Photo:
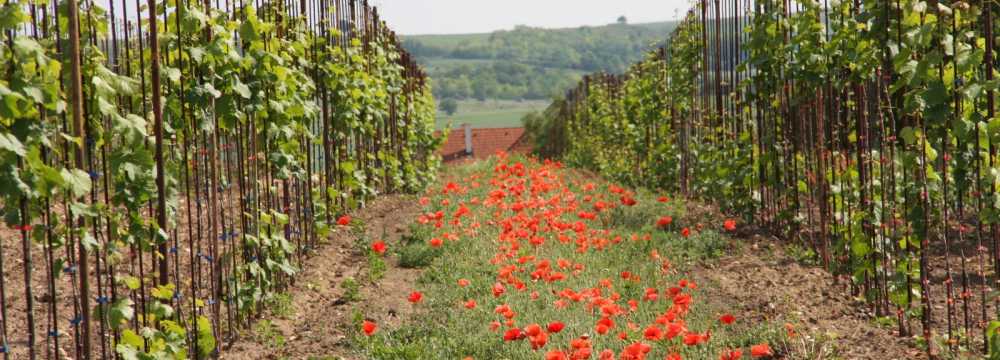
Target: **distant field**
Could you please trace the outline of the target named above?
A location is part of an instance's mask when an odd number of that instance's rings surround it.
[[[430,57],[428,58],[421,58],[417,61],[429,72],[445,72],[459,66],[466,65],[475,67],[492,66],[498,60],[490,59],[465,59],[437,57]],[[554,67],[537,66],[541,68],[561,71],[581,78],[589,73],[583,70]]]
[[[435,35],[405,35],[402,37],[407,38],[418,39],[428,45],[433,46],[447,48],[453,48],[464,42],[486,41],[491,34],[489,33],[476,33],[474,34],[457,34]]]
[[[437,57],[433,58],[422,58],[417,60],[430,72],[439,71],[446,71],[457,66],[465,65],[476,66],[488,66],[495,62],[491,59],[466,59],[446,58]]]
[[[459,101],[458,111],[452,116],[448,116],[442,112],[438,112],[437,129],[444,129],[450,121],[452,128],[457,128],[464,123],[469,123],[475,128],[521,127],[521,117],[530,112],[543,110],[549,105],[549,101],[519,101],[489,100],[482,102],[474,100]]]

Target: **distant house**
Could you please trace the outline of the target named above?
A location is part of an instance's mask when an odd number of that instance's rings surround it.
[[[504,128],[472,128],[467,124],[463,124],[460,128],[452,130],[446,142],[440,150],[444,162],[452,162],[467,159],[482,159],[493,155],[498,151],[504,151],[510,153],[529,153],[533,150],[524,128],[520,127]]]

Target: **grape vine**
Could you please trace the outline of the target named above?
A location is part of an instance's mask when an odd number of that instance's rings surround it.
[[[906,0],[881,1],[846,1],[700,0],[663,46],[622,76],[592,75],[548,109],[545,122],[533,126],[560,137],[537,136],[540,154],[599,171],[619,181],[671,190],[712,201],[727,211],[808,250],[811,258],[834,273],[835,282],[846,280],[876,318],[894,325],[901,336],[917,336],[931,357],[980,352],[998,355],[996,302],[993,293],[1000,262],[996,176],[1000,121],[996,119],[994,42],[996,3],[988,2]]]
[[[427,79],[372,7],[362,0],[255,1],[245,2],[151,1],[147,4],[110,1],[100,6],[92,0],[0,0],[0,78],[0,207],[10,235],[20,234],[19,246],[0,246],[0,353],[5,358],[72,358],[175,359],[216,357],[299,271],[303,260],[336,226],[334,219],[384,193],[419,191],[433,179],[441,160],[436,151],[442,140],[434,135],[435,106]]]

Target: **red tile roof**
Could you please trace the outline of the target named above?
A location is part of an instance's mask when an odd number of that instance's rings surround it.
[[[493,155],[498,151],[528,153],[533,149],[523,128],[517,128],[476,128],[472,129],[473,158],[480,159]],[[440,152],[445,162],[455,161],[467,157],[465,153],[465,146],[464,129],[460,127],[452,130]]]

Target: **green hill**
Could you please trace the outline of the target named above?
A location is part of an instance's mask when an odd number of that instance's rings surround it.
[[[481,34],[435,35],[404,36],[403,44],[427,70],[433,80],[435,96],[439,99],[480,100],[547,100],[573,86],[584,74],[598,71],[621,72],[630,64],[640,59],[645,52],[663,43],[677,23],[671,21],[640,24],[617,24],[560,29],[548,29],[519,26],[514,29]]]

